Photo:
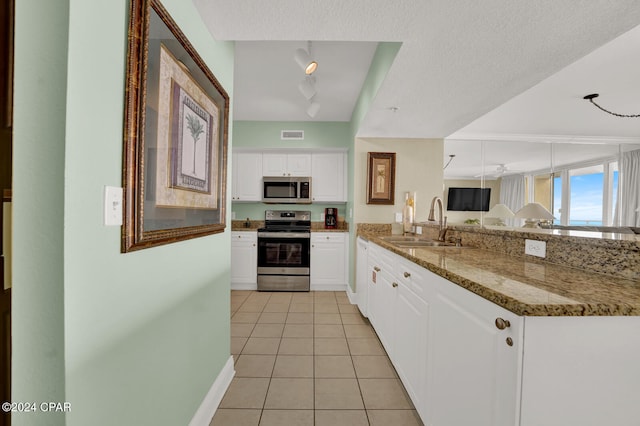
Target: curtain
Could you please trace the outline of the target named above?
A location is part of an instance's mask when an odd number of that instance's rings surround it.
[[[620,222],[620,226],[640,227],[640,150],[627,152],[622,154],[620,164],[620,171],[621,179],[619,196],[616,208],[616,217],[619,217]]]
[[[525,177],[521,175],[504,176],[501,180],[500,189],[500,203],[504,204],[508,207],[515,213],[525,205]],[[521,226],[521,219],[512,218],[504,221],[509,226]]]

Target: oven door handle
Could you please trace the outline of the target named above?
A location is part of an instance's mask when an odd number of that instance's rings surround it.
[[[258,232],[257,235],[258,238],[303,238],[310,239],[310,233],[283,232]]]

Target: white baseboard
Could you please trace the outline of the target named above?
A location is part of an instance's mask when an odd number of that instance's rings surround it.
[[[209,426],[212,419],[219,405],[235,374],[233,356],[230,357],[212,385],[210,389],[196,412],[190,422],[188,426]]]
[[[343,284],[333,284],[329,285],[323,284],[311,284],[310,286],[310,290],[313,291],[346,291],[348,286],[349,285]]]
[[[357,304],[357,294],[354,292],[353,291],[350,285],[347,285],[347,287],[346,292],[348,297],[351,304]]]
[[[231,283],[231,290],[257,290],[257,284],[253,283],[254,284],[236,283]]]

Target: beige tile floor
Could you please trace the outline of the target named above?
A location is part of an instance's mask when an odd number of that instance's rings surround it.
[[[231,351],[234,357],[236,374],[211,422],[210,426],[298,426],[423,425],[395,371],[370,324],[349,301],[345,292],[269,293],[250,291],[231,291]]]

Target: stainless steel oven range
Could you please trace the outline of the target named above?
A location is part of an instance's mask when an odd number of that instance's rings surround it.
[[[262,291],[310,291],[310,244],[311,216],[310,211],[295,211],[265,210],[265,227],[258,229],[258,249],[257,290]]]

